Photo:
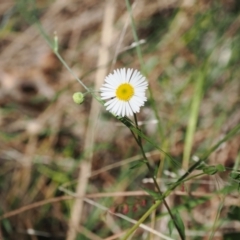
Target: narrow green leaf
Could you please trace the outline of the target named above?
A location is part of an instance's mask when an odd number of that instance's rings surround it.
[[[157,145],[149,138],[136,128],[135,126],[131,125],[129,128],[135,133],[143,139],[145,139],[147,141],[160,151],[162,152],[172,160],[177,167],[181,167],[180,166],[179,162],[174,159],[173,158],[173,157],[163,150]]]
[[[39,165],[38,167],[38,171],[44,175],[48,177],[54,181],[56,182],[63,183],[67,182],[68,180],[68,179],[65,173],[59,172],[49,168],[50,167],[48,167],[44,165]]]
[[[194,132],[195,134],[198,119],[200,104],[201,106],[201,102],[204,91],[204,84],[206,72],[206,71],[203,66],[202,68],[200,68],[196,76],[193,77],[196,77],[195,85],[195,88],[193,98],[191,105],[190,114],[188,122],[186,135],[184,144],[183,159],[183,169],[188,169],[189,165],[190,157],[193,144]]]
[[[207,166],[203,168],[203,172],[208,175],[213,175],[217,173],[218,172],[218,168],[217,170],[216,166]]]
[[[226,169],[222,164],[218,164],[217,166],[216,164],[216,168],[219,172],[223,172],[227,170]]]
[[[8,233],[14,232],[13,231],[13,230],[9,220],[8,219],[4,219],[2,222],[2,224],[4,228],[7,232]]]
[[[179,231],[180,231],[182,238],[182,239],[186,239],[185,232],[185,227],[181,217],[178,211],[175,211],[174,215],[175,219],[175,223],[177,226]]]
[[[135,169],[140,167],[146,163],[142,160],[141,160],[136,163],[131,167],[129,168],[131,169]]]
[[[231,172],[230,177],[231,178],[235,180],[239,180],[240,178],[240,173],[235,172]]]
[[[171,237],[174,227],[174,223],[172,219],[168,222],[169,233]]]
[[[160,192],[156,192],[147,188],[142,187],[144,191],[145,191],[155,199],[153,200],[160,200],[161,198],[160,194],[158,193]]]

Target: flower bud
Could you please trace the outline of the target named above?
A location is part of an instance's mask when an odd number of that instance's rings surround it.
[[[77,92],[75,93],[74,93],[72,97],[74,102],[77,104],[82,104],[84,100],[84,96],[81,92]]]

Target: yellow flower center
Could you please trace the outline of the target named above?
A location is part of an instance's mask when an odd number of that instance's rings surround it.
[[[126,83],[125,83],[123,84],[122,84],[117,88],[116,93],[117,98],[124,101],[129,101],[134,94],[134,89],[130,84]]]

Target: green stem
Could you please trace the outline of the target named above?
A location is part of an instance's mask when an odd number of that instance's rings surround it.
[[[136,28],[132,13],[132,10],[130,5],[129,0],[125,0],[128,12],[129,12],[131,20],[132,30],[133,36],[136,43],[136,50],[137,52],[138,58],[140,62],[141,68],[145,76],[145,70],[143,58],[141,52],[140,46],[141,45],[137,44],[139,41],[136,31]]]
[[[137,142],[141,150],[143,157],[146,162],[146,164],[148,168],[150,174],[154,182],[154,184],[156,188],[159,193],[159,194],[162,199],[162,193],[155,177],[152,169],[150,165],[147,157],[146,156],[145,152],[143,148],[141,136],[138,135],[137,140]],[[166,201],[164,197],[162,200],[164,205],[166,208],[171,218],[172,219],[175,226],[182,240],[184,237],[181,230],[178,225],[174,216],[171,211],[171,210]],[[136,114],[134,112],[134,121],[135,119],[136,128],[140,131],[142,130],[139,128]]]
[[[71,69],[64,60],[61,56],[58,51],[58,41],[56,33],[55,34],[53,43],[51,40],[50,40],[46,33],[43,29],[37,18],[34,17],[36,16],[33,16],[35,24],[39,31],[42,35],[48,44],[49,46],[60,61],[64,66],[70,73],[85,89],[85,90],[90,91],[88,87],[83,83]],[[93,96],[95,96],[94,94]]]
[[[157,209],[157,208],[162,202],[162,200],[157,200],[154,205],[151,206],[148,210],[138,221],[126,234],[123,238],[123,240],[127,240],[140,225],[141,224],[142,224],[153,211]]]
[[[154,100],[153,92],[151,88],[151,86],[149,86],[149,97],[151,106],[154,112],[155,117],[157,120],[157,124],[158,132],[160,136],[162,142],[163,142],[164,136],[164,132],[161,124],[160,123],[160,118],[158,114],[158,110],[156,104]],[[127,8],[128,11],[131,19],[132,31],[134,39],[135,42],[138,43],[139,41],[133,16],[131,7],[129,1],[130,0],[125,0]],[[142,55],[140,46],[139,44],[136,44],[136,50],[141,67],[142,72],[143,70],[144,75],[146,75],[146,70]],[[163,167],[164,165],[164,159],[163,157],[158,168],[158,171],[157,176],[160,175],[159,173]],[[149,170],[149,172],[151,172],[151,168],[147,160],[147,166]],[[153,175],[153,180],[155,185],[157,188],[158,190],[158,184],[155,183],[155,178]],[[142,153],[144,157],[144,152],[142,148],[140,147],[142,152]],[[169,212],[170,213],[171,213],[170,209],[168,207],[166,203],[166,205]],[[141,143],[140,141],[138,144],[140,146]],[[172,217],[174,224],[175,224],[173,217]]]
[[[91,92],[93,95],[93,91],[92,93],[87,86],[79,79],[71,69],[66,63],[58,52],[59,51],[54,51],[55,54],[61,62],[65,67],[72,75],[85,89],[86,90],[89,92]]]
[[[196,128],[198,117],[200,105],[203,93],[203,86],[205,77],[204,76],[204,69],[202,74],[202,72],[199,72],[199,76],[197,80],[196,81],[195,89],[193,98],[189,120],[187,128],[186,137],[184,146],[183,159],[183,168],[184,170],[188,169],[191,152],[193,141],[194,135]]]
[[[163,129],[160,124],[160,118],[158,114],[157,107],[154,101],[153,93],[150,86],[148,87],[149,91],[152,109],[153,109],[155,116],[158,122],[157,127],[158,125],[158,131],[162,139],[163,139],[164,135]],[[129,0],[125,0],[128,12],[129,12],[131,20],[132,30],[134,41],[137,43],[139,42],[139,39],[136,31],[136,27],[133,16],[131,6],[129,2]],[[141,69],[144,75],[146,75],[146,71],[145,66],[142,55],[140,46],[139,44],[136,44],[136,50],[137,54],[141,67]]]
[[[162,198],[161,200],[157,200],[154,205],[150,208],[149,209],[139,220],[127,233],[124,237],[123,240],[127,240],[130,235],[138,228],[140,224],[144,222],[147,217],[155,210],[157,209],[157,208],[167,196],[169,196],[172,191],[180,184],[181,184],[184,179],[203,161],[201,160],[200,160],[194,164],[194,165],[190,167],[188,171],[173,184],[166,192],[162,194]]]

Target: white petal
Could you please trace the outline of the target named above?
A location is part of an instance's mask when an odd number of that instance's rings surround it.
[[[103,91],[105,92],[101,92],[100,95],[102,96],[106,96],[106,94],[110,94],[114,96],[116,95],[115,92],[111,91]]]
[[[117,87],[110,84],[107,84],[107,83],[103,85],[104,86],[100,88],[101,91],[108,90],[106,89],[111,89],[111,90],[115,91],[116,88]]]
[[[118,101],[112,108],[111,112],[112,112],[117,115],[118,110],[120,106],[120,102]]]
[[[132,116],[133,114],[133,112],[130,106],[129,102],[126,104],[127,116]]]
[[[129,82],[130,81],[133,70],[134,69],[127,69],[126,80],[126,82]]]
[[[136,69],[133,73],[129,82],[133,83],[134,81],[135,83],[135,79],[137,75],[138,71]]]
[[[128,105],[130,105],[132,110],[134,113],[139,112],[139,108],[140,108],[138,104],[136,102],[132,101],[128,103],[130,104]]]
[[[135,87],[146,86],[148,86],[148,84],[145,79],[141,81],[136,81],[135,83]]]
[[[115,96],[113,93],[101,93],[101,98],[103,99],[104,97],[104,99],[116,97]]]
[[[139,98],[135,96],[134,96],[130,99],[129,104],[130,102],[131,106],[133,105],[142,106],[144,105],[144,100],[141,99],[143,98]]]
[[[115,73],[114,77],[119,84],[123,83],[123,79],[122,79],[120,70],[118,68],[115,72]]]
[[[119,100],[118,109],[116,109],[116,115],[121,116],[122,108],[123,103],[124,102],[120,101]]]
[[[126,112],[126,107],[127,103],[125,102],[124,101],[122,111],[122,115],[123,117],[127,115]]]
[[[124,68],[122,69],[120,69],[120,73],[122,81],[123,82],[127,82],[126,79],[126,69]]]
[[[110,106],[111,109],[111,106],[114,106],[112,105],[117,104],[118,100],[115,98],[113,99],[112,99],[105,103],[104,106],[109,106],[107,108]]]

